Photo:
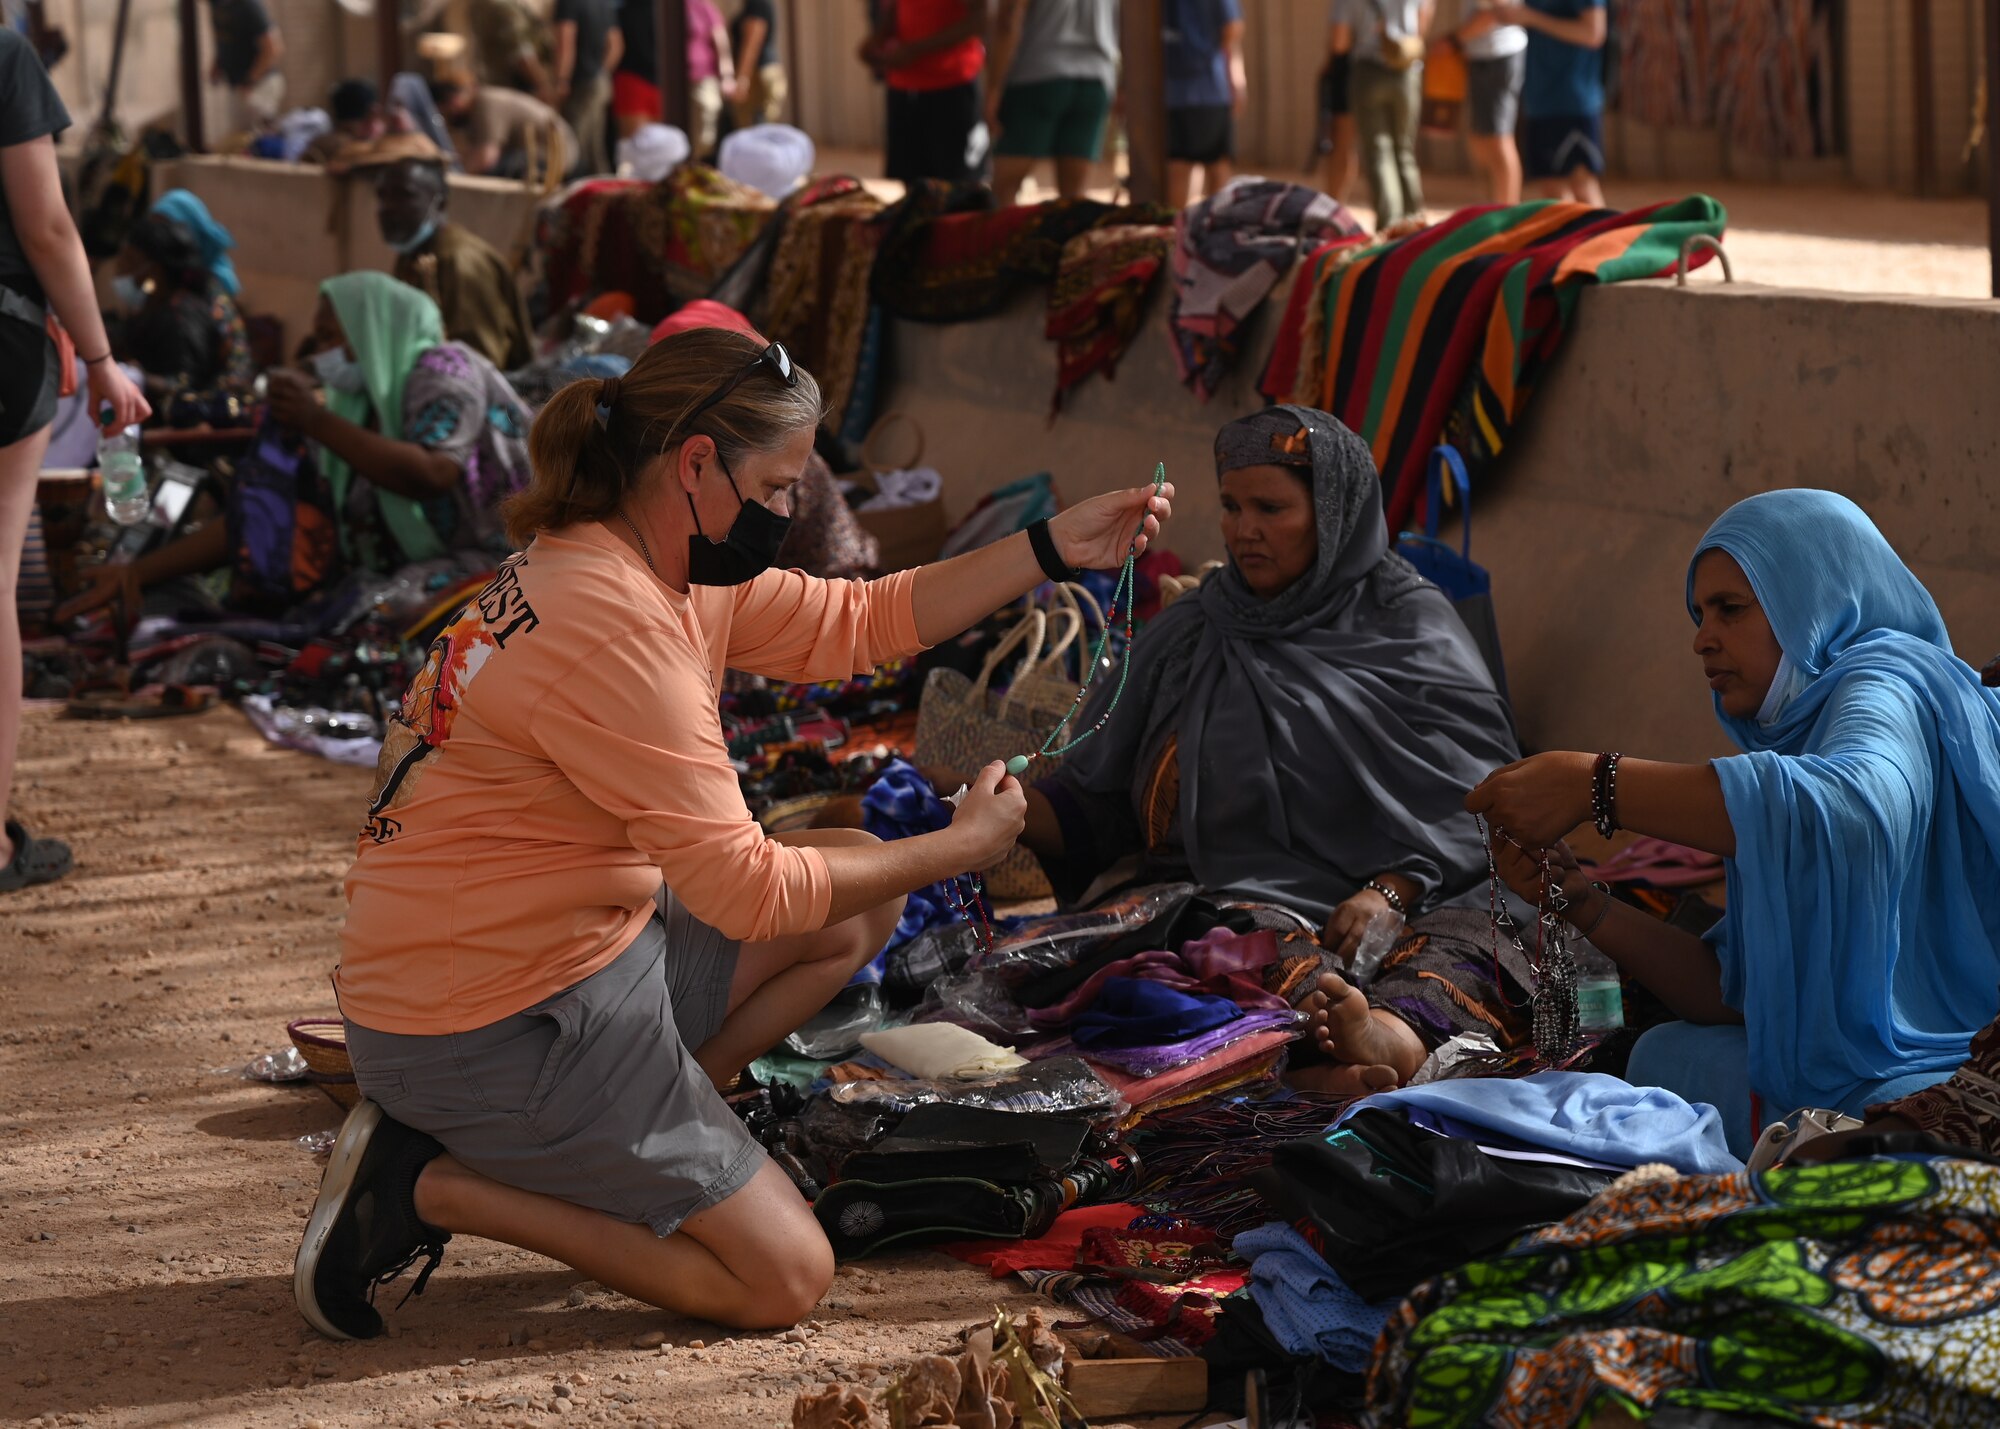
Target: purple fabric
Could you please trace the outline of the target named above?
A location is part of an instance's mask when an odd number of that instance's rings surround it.
[[[1295,1014],[1288,1009],[1284,1011],[1261,1011],[1247,1013],[1242,1017],[1181,1042],[1145,1047],[1090,1049],[1082,1053],[1090,1060],[1135,1076],[1153,1076],[1205,1058],[1243,1038],[1260,1032],[1285,1029],[1292,1024]]]
[[[1121,977],[1107,980],[1093,1005],[1074,1021],[1071,1037],[1078,1045],[1092,1050],[1157,1045],[1165,1041],[1184,1041],[1241,1019],[1243,1013],[1230,999],[1180,991],[1155,980]]]

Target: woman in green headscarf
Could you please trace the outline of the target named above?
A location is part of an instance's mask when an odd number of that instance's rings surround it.
[[[358,270],[323,281],[306,357],[313,376],[280,370],[269,377],[270,418],[313,443],[331,498],[343,565],[380,572],[464,550],[503,555],[507,549],[498,510],[501,501],[527,482],[529,411],[489,360],[460,343],[445,341],[437,306],[427,295],[380,272]],[[127,566],[100,568],[88,588],[58,612],[62,619],[107,604],[115,594],[225,565],[232,559],[228,522],[216,522]]]

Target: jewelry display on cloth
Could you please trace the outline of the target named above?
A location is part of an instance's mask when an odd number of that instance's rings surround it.
[[[1577,964],[1565,916],[1569,907],[1552,854],[1546,849],[1539,851],[1541,884],[1534,949],[1527,947],[1526,931],[1504,905],[1492,840],[1502,837],[1526,854],[1536,855],[1498,828],[1489,829],[1483,818],[1475,815],[1489,863],[1489,907],[1493,928],[1493,958],[1496,989],[1505,986],[1499,955],[1498,937],[1505,932],[1528,965],[1535,984],[1530,996],[1532,1040],[1541,1066],[1558,1067],[1574,1055],[1581,1041]]]
[[[1035,759],[1066,754],[1088,740],[1104,726],[1119,703],[1129,675],[1134,628],[1137,544],[1143,532],[1150,501],[1129,544],[1097,643],[1071,707],[1055,725],[1037,750],[1007,759],[1005,774],[1020,778]],[[1090,727],[1066,742],[1061,742],[1065,731],[1084,705],[1100,670],[1109,667],[1107,656],[1112,626],[1122,606],[1124,613],[1124,643],[1120,661],[1118,683],[1105,710]],[[955,877],[944,884],[948,902],[973,931],[980,952],[990,951],[993,943],[992,927],[986,911],[983,881],[977,871]],[[1152,485],[1156,498],[1166,482],[1164,462],[1157,463]],[[967,791],[963,788],[945,800],[955,807]]]

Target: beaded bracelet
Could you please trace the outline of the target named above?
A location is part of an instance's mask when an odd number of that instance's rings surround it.
[[[1407,917],[1407,907],[1404,899],[1395,889],[1379,878],[1370,880],[1364,887],[1381,895],[1398,915]]]
[[[1618,751],[1598,755],[1593,772],[1591,804],[1594,826],[1601,837],[1608,839],[1618,831],[1616,782],[1618,766],[1622,756]]]

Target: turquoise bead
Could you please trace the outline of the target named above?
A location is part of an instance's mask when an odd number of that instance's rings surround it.
[[[1025,772],[1030,762],[1029,757],[1024,755],[1015,755],[1006,762],[1005,769],[1006,773],[1011,776],[1018,776]]]

